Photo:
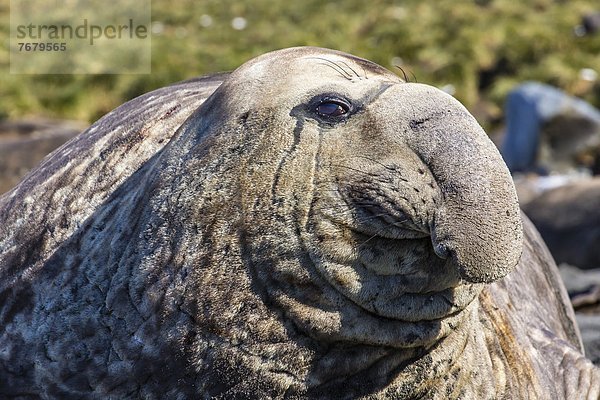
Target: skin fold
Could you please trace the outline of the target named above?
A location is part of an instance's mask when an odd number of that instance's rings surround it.
[[[520,212],[511,177],[496,148],[468,111],[452,97],[432,87],[404,81],[378,65],[342,52],[308,47],[281,50],[255,58],[231,73],[196,79],[151,92],[116,109],[47,158],[14,189],[0,198],[0,395],[4,398],[162,398],[399,399],[598,398],[600,373],[583,355],[572,311],[553,262],[537,232]]]

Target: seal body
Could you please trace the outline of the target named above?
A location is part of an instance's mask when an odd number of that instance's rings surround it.
[[[552,260],[535,230],[521,217],[510,175],[495,147],[470,114],[455,99],[429,86],[404,82],[380,66],[344,53],[314,48],[292,48],[259,56],[230,74],[196,80],[154,91],[118,108],[48,158],[17,187],[0,199],[0,395],[10,398],[423,398],[568,398],[581,393],[598,397],[599,371],[585,359],[571,309]]]

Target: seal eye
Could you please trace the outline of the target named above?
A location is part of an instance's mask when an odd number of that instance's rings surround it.
[[[321,103],[316,107],[316,111],[319,115],[327,117],[338,117],[348,113],[349,107],[347,104],[337,101],[328,100]]]

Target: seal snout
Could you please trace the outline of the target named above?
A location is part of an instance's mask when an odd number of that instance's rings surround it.
[[[424,206],[433,208],[426,213],[430,218],[430,230],[433,249],[436,256],[454,265],[464,280],[468,282],[492,282],[506,276],[518,262],[522,251],[522,230],[520,213],[515,189],[510,174],[497,149],[477,122],[458,101],[437,89],[424,85],[407,83],[391,88],[379,99],[387,104],[395,103],[398,109],[394,110],[397,125],[402,126],[402,139],[429,172],[440,192],[439,200]],[[404,107],[406,103],[413,107]]]

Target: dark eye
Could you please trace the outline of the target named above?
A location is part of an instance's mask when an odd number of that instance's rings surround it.
[[[316,108],[316,112],[322,116],[331,117],[337,117],[346,114],[349,110],[349,106],[341,102],[333,101],[326,101],[319,104]]]

